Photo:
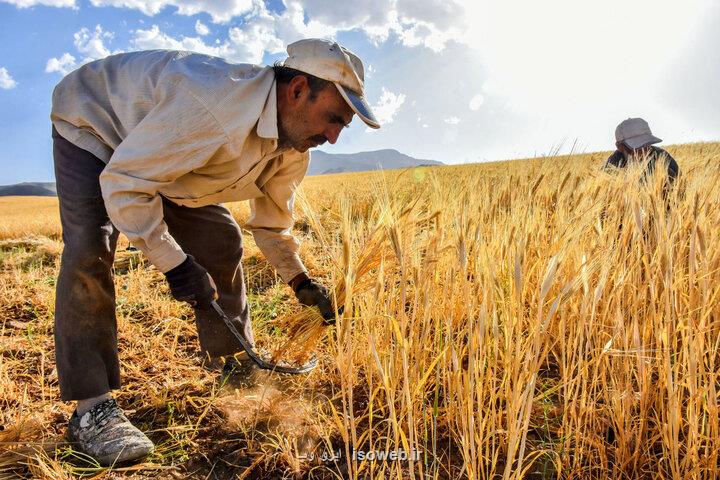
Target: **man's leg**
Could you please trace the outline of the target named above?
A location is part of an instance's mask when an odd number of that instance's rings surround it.
[[[214,205],[198,208],[181,207],[164,199],[164,215],[169,231],[186,253],[192,255],[200,265],[206,268],[217,286],[219,297],[219,303],[230,318],[239,317],[238,329],[253,344],[254,340],[242,269],[241,260],[243,251],[241,231],[231,214],[224,206]],[[195,309],[196,320],[201,351],[211,357],[231,355],[243,349],[214,311]]]
[[[118,234],[108,218],[102,198],[98,177],[105,164],[92,154],[77,147],[53,132],[55,169],[64,247],[56,289],[55,330],[56,359],[62,400],[81,400],[102,395],[120,386],[115,313],[115,294],[111,270]]]
[[[96,157],[65,140],[53,128],[53,150],[64,247],[56,290],[55,321],[55,337],[56,359],[62,400],[79,400],[70,422],[67,435],[81,449],[104,465],[136,459],[153,451],[153,443],[129,422],[108,392],[120,387],[112,266],[118,233],[107,216],[99,185],[99,175],[105,165]]]

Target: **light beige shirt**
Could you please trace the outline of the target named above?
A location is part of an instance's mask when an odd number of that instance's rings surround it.
[[[246,225],[252,232],[259,248],[286,282],[306,270],[298,255],[299,242],[291,235],[294,190],[306,173],[310,154],[288,149],[278,149],[278,134],[275,77],[271,67],[229,63],[219,58],[187,52],[169,51],[143,51],[116,55],[87,64],[66,76],[54,90],[51,119],[59,134],[72,143],[94,154],[107,164],[100,176],[101,189],[108,214],[114,225],[142,250],[160,271],[165,272],[185,261],[186,255],[170,234],[164,221],[161,196],[177,204],[192,207],[242,200],[251,200],[251,216]]]

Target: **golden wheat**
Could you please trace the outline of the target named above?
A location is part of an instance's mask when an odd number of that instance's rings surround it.
[[[720,447],[718,400],[720,352],[720,215],[719,144],[697,144],[670,148],[684,173],[676,189],[664,199],[660,176],[642,187],[636,168],[615,176],[598,171],[607,154],[590,154],[471,166],[454,166],[307,178],[303,185],[296,228],[303,241],[301,253],[313,275],[332,286],[337,303],[346,307],[335,328],[325,329],[316,312],[293,304],[291,293],[269,268],[247,234],[245,264],[258,340],[282,355],[318,355],[321,367],[306,377],[256,376],[251,387],[219,384],[197,355],[188,309],[170,300],[160,275],[139,260],[119,260],[117,276],[120,345],[126,382],[118,399],[159,445],[157,453],[133,471],[117,471],[113,476],[182,476],[203,478],[221,469],[219,475],[358,478],[578,478],[717,478]],[[58,259],[30,244],[0,243],[0,347],[0,404],[6,454],[0,454],[0,471],[55,478],[101,470],[74,456],[58,437],[70,408],[59,404],[51,338],[53,284]],[[421,451],[420,460],[378,462],[356,454],[372,451]],[[17,219],[3,224],[5,238],[34,234]],[[320,452],[341,451],[338,462],[321,462]],[[247,206],[230,206],[241,224],[248,216]]]

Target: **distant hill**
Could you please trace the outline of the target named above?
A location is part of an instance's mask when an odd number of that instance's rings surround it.
[[[0,196],[57,196],[55,182],[24,182],[19,184],[0,186]]]
[[[422,165],[444,165],[440,161],[417,159],[392,149],[379,150],[349,154],[332,154],[317,150],[312,150],[308,175],[317,175],[334,173],[353,172],[383,169],[394,169],[412,167]]]
[[[317,150],[312,151],[308,175],[316,175],[336,173],[365,171],[382,169],[386,170],[412,167],[423,165],[443,165],[442,162],[431,160],[417,159],[399,152],[393,149],[380,150],[347,154],[331,154]],[[0,186],[0,196],[57,196],[55,182],[24,182],[19,184]]]

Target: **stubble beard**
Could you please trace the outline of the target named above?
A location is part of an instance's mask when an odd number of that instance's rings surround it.
[[[278,148],[292,148],[299,151],[304,151],[308,149],[300,150],[302,147],[306,139],[298,131],[302,123],[301,119],[297,119],[297,121],[293,121],[288,119],[279,119],[278,124]]]

